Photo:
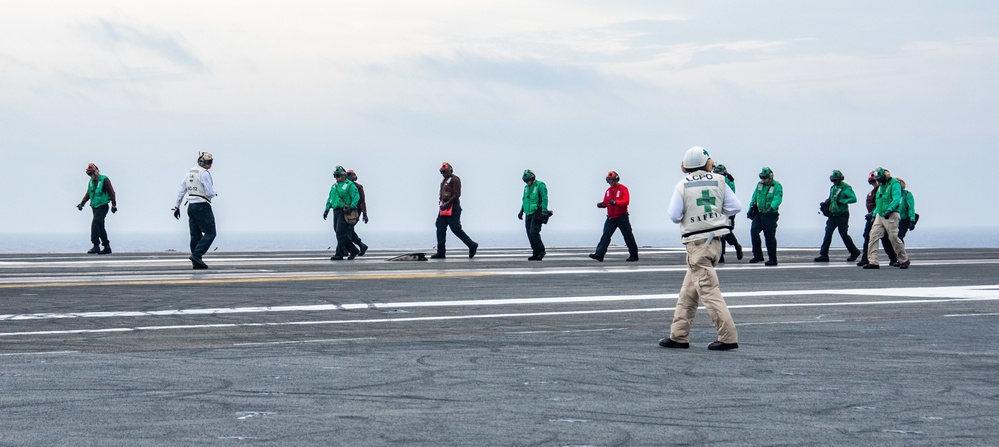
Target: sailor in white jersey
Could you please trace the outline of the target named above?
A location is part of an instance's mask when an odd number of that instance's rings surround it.
[[[659,341],[660,346],[668,348],[689,348],[689,336],[691,324],[700,300],[706,308],[716,328],[718,338],[707,347],[712,350],[728,350],[738,348],[738,337],[734,322],[721,293],[718,278],[714,268],[720,256],[721,239],[732,230],[729,217],[738,214],[742,208],[742,204],[725,182],[725,176],[712,173],[714,164],[705,148],[694,146],[685,153],[681,167],[686,176],[675,187],[668,211],[668,215],[674,223],[680,224],[682,240],[686,248],[688,269],[679,294],[669,336]]]
[[[190,259],[194,269],[205,269],[209,268],[202,260],[203,255],[207,252],[216,236],[215,220],[211,205],[211,201],[216,195],[211,175],[209,171],[213,165],[213,155],[207,152],[201,152],[198,158],[196,167],[191,168],[181,183],[173,213],[176,219],[180,219],[180,207],[186,196],[188,207],[187,213],[189,218],[191,255]]]

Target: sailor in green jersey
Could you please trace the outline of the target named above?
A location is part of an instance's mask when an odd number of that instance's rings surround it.
[[[777,265],[777,246],[776,233],[779,216],[779,207],[782,201],[783,193],[782,185],[774,179],[772,169],[764,166],[759,175],[760,181],[757,185],[752,197],[750,215],[752,215],[751,234],[753,257],[749,262],[754,264],[764,260],[762,251],[760,233],[763,233],[767,247],[768,259],[764,265],[771,266]]]
[[[89,200],[93,213],[91,228],[91,240],[93,247],[86,253],[103,255],[112,253],[107,234],[105,223],[109,208],[112,214],[117,212],[116,199],[116,194],[109,178],[101,174],[99,168],[93,163],[89,163],[85,171],[89,178],[87,191],[77,206],[78,210],[82,210]],[[103,243],[104,249],[100,247],[99,243]]]
[[[853,262],[860,256],[861,252],[855,245],[848,233],[849,223],[849,212],[848,205],[857,202],[857,197],[851,186],[843,181],[845,177],[839,170],[833,170],[829,178],[833,184],[830,188],[828,200],[828,214],[824,236],[819,255],[813,261],[818,262],[829,262],[828,256],[833,234],[837,229],[846,247],[850,253],[847,262]]]
[[[522,179],[525,183],[522,205],[517,219],[525,220],[525,226],[532,251],[532,256],[527,259],[530,261],[541,261],[546,254],[546,250],[540,235],[543,223],[542,214],[548,211],[548,191],[545,183],[537,180],[535,174],[529,169],[523,172]],[[523,219],[526,213],[527,219]]]
[[[886,233],[897,256],[896,260],[902,269],[907,269],[910,264],[903,242],[898,236],[898,229],[900,217],[899,212],[902,196],[902,189],[898,180],[892,177],[890,171],[879,167],[875,172],[875,177],[879,184],[874,212],[874,221],[872,226],[868,248],[868,264],[862,267],[866,269],[879,269],[877,241]]]
[[[336,166],[334,173],[336,182],[332,185],[322,219],[326,220],[332,208],[334,215],[334,229],[337,241],[336,250],[330,260],[343,260],[346,254],[348,259],[352,260],[358,255],[359,250],[350,239],[350,233],[352,225],[347,222],[345,216],[357,208],[360,198],[357,188],[354,183],[347,179],[347,171],[341,166]]]
[[[902,196],[899,209],[900,218],[899,225],[899,239],[903,240],[908,231],[914,230],[916,221],[916,217],[913,194],[908,190],[907,190],[905,181],[899,178],[898,180],[902,189]]]
[[[734,233],[735,220],[735,216],[730,216],[730,225],[732,228],[732,232],[730,232],[723,237],[721,241],[721,253],[718,263],[724,263],[725,261],[724,255],[726,250],[726,243],[730,244],[735,248],[737,259],[742,261],[743,257],[743,250]],[[728,171],[724,164],[716,164],[712,172],[718,174],[725,176],[725,183],[729,186],[734,194],[736,190],[733,176]]]

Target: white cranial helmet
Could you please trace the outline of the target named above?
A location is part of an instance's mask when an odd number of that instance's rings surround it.
[[[703,147],[695,146],[689,149],[688,149],[683,158],[682,166],[686,169],[692,169],[706,166],[710,157],[707,151]]]

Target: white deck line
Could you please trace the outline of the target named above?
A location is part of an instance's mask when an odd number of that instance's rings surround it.
[[[574,296],[562,297],[518,298],[467,300],[446,300],[405,302],[302,305],[180,309],[147,311],[133,310],[90,312],[11,314],[0,315],[0,322],[88,318],[124,318],[147,317],[202,316],[237,314],[311,312],[324,312],[354,310],[384,310],[451,307],[483,307],[513,305],[577,304],[582,303],[608,303],[630,301],[676,300],[678,294],[664,294]],[[903,304],[934,303],[950,301],[999,301],[999,285],[980,286],[925,287],[868,289],[780,290],[724,293],[730,308],[751,308],[864,305],[875,304]],[[734,298],[790,296],[818,296],[823,295],[854,296],[910,297],[914,300],[886,301],[811,303],[739,304]]]

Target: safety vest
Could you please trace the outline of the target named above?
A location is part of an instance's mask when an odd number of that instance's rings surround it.
[[[201,174],[207,170],[200,167],[193,167],[188,171],[187,188],[187,194],[190,196],[198,197],[210,203],[212,198],[208,196],[207,191],[201,179]]]
[[[689,173],[675,188],[683,199],[684,209],[683,218],[680,222],[680,226],[683,243],[704,239],[717,237],[730,233],[730,224],[728,216],[722,213],[723,205],[726,191],[730,189],[724,180],[724,176],[703,171]]]
[[[95,182],[92,178],[88,183],[88,192],[90,203],[93,208],[97,208],[109,203],[110,201],[110,195],[105,192],[103,186],[107,176],[103,175],[99,175],[98,179]]]

